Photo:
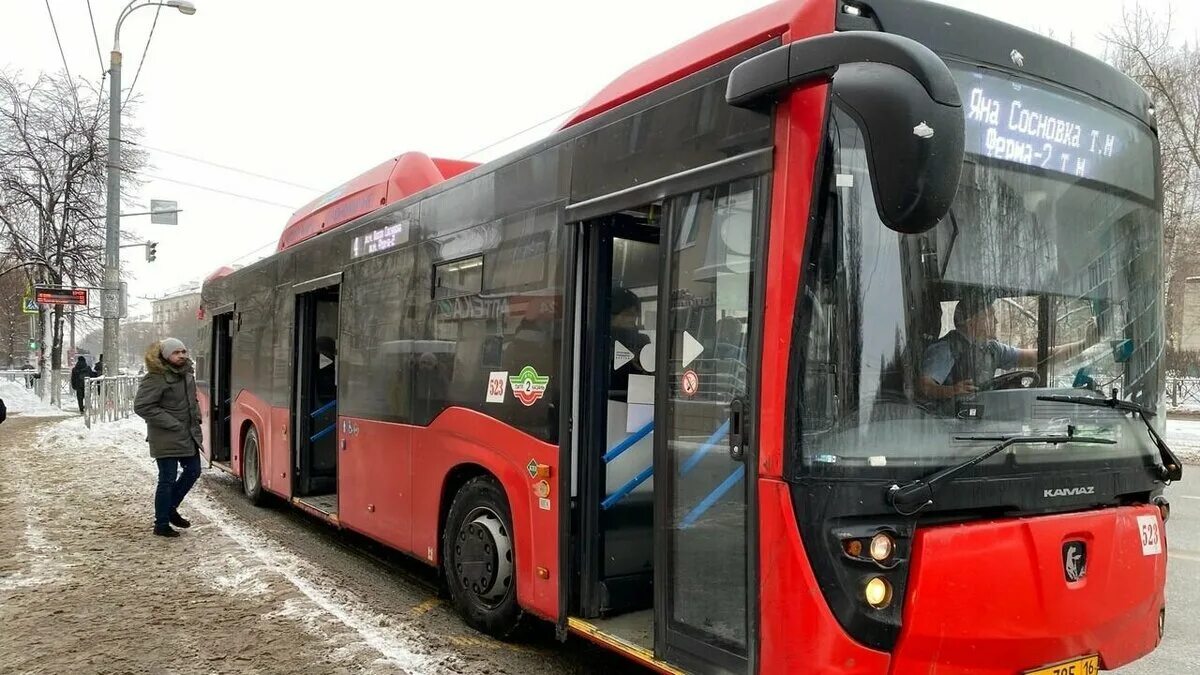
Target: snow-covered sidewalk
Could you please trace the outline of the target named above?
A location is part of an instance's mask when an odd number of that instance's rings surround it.
[[[1200,464],[1200,419],[1180,419],[1168,417],[1166,428],[1165,439],[1168,444],[1184,463],[1193,465]]]
[[[141,672],[470,673],[488,665],[463,662],[451,643],[408,626],[406,617],[382,617],[351,592],[332,586],[329,574],[261,533],[214,499],[203,477],[181,509],[194,523],[178,540],[151,536],[154,466],[144,443],[145,424],[136,419],[85,428],[80,417],[58,420],[17,418],[0,428],[0,629],[0,672]]]
[[[0,381],[0,399],[4,399],[8,414],[19,414],[26,417],[50,417],[64,415],[78,415],[78,403],[73,399],[67,400],[68,396],[62,401],[60,406],[54,406],[38,398],[32,389],[26,388],[23,382]]]

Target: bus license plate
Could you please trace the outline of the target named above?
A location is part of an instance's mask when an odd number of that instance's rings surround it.
[[[1093,655],[1075,659],[1054,665],[1048,666],[1034,670],[1025,671],[1024,675],[1099,675],[1098,656]]]

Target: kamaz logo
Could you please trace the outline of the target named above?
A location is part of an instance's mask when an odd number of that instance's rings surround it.
[[[1095,488],[1092,486],[1084,487],[1059,488],[1055,489],[1045,489],[1043,493],[1044,498],[1063,497],[1085,495],[1093,495]]]

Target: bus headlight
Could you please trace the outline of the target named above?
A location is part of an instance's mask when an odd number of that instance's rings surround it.
[[[883,563],[889,560],[892,556],[895,550],[895,543],[891,534],[885,531],[881,531],[873,536],[870,541],[869,548],[869,554],[872,559],[879,563]]]
[[[876,609],[885,609],[891,602],[893,594],[891,585],[883,576],[874,576],[866,584],[864,588],[864,596],[867,604]]]

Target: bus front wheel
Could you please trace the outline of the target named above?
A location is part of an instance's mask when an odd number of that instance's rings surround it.
[[[243,444],[241,474],[243,492],[254,505],[262,505],[264,501],[264,494],[262,489],[259,446],[259,441],[256,429],[250,426]]]
[[[512,535],[511,514],[503,489],[495,479],[489,476],[479,476],[467,481],[455,496],[448,514],[443,538],[442,565],[449,591],[457,610],[472,628],[501,639],[512,639],[524,628],[524,614],[517,602],[514,540]]]

